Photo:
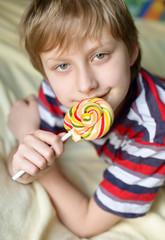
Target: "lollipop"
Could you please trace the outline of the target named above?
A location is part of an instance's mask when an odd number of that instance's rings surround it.
[[[110,105],[104,100],[100,98],[92,98],[94,99],[89,99],[83,100],[72,107],[66,114],[64,120],[64,126],[67,131],[71,131],[72,139],[76,142],[83,139],[88,140],[92,140],[100,138],[106,134],[109,130],[113,122],[114,116],[113,110],[112,109]]]
[[[61,141],[65,141],[66,139],[72,135],[72,139],[76,142],[77,142],[83,139],[88,140],[92,140],[100,138],[106,134],[109,130],[113,122],[114,118],[114,114],[112,109],[110,105],[104,100],[100,98],[92,98],[94,99],[89,99],[83,100],[72,107],[66,114],[64,120],[64,126],[68,133],[64,135],[61,139]],[[16,174],[11,178],[14,180],[23,175],[25,172],[23,169]]]

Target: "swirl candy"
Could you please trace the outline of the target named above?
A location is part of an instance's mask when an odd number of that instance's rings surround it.
[[[100,138],[106,134],[109,130],[113,122],[114,118],[114,114],[112,109],[110,105],[104,100],[100,98],[92,98],[94,99],[89,99],[83,100],[71,108],[66,114],[64,120],[64,126],[67,131],[71,131],[72,137],[75,142],[84,139],[88,140],[92,140]]]

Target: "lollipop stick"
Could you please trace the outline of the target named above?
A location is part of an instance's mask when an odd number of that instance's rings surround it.
[[[61,140],[63,142],[68,139],[71,135],[71,131],[70,131],[62,137]]]
[[[14,181],[25,173],[25,171],[24,170],[20,170],[19,172],[15,174],[12,178]]]
[[[12,178],[14,181],[25,173],[25,171],[24,170],[20,170],[19,172],[15,174]],[[62,137],[61,140],[63,142],[68,139],[71,135],[71,131],[70,131]],[[52,149],[52,146],[51,147]]]

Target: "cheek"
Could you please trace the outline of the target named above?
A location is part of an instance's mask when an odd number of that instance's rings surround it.
[[[122,102],[126,96],[126,95],[128,91],[128,85],[126,86],[113,88],[110,92],[109,97],[108,95],[107,101],[109,102],[113,109],[115,111]]]
[[[104,67],[104,70],[103,68],[100,75],[98,72],[98,75],[103,83],[110,86],[111,88],[120,86],[125,87],[125,85],[129,84],[130,80],[130,67],[129,58],[127,55],[123,54],[116,54],[116,55],[113,60],[108,63],[107,66]]]
[[[73,103],[72,105],[71,100],[72,93],[70,89],[69,89],[67,85],[66,87],[63,83],[62,86],[60,83],[60,87],[57,83],[54,87],[53,85],[52,88],[54,92],[60,103],[64,106],[69,109],[71,106],[72,108]]]
[[[120,68],[120,70],[116,72],[113,73],[113,77],[111,83],[111,90],[109,95],[108,98],[109,103],[112,105],[113,110],[116,110],[121,103],[123,101],[127,94],[130,84],[130,71],[125,70],[125,67],[122,72],[122,68]]]

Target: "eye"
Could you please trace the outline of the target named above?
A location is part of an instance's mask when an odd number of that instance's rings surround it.
[[[103,53],[101,53],[97,54],[93,59],[94,60],[98,61],[96,60],[101,60],[105,58],[107,54]]]
[[[59,71],[63,71],[67,70],[70,66],[69,64],[62,64],[58,66],[55,68]]]

